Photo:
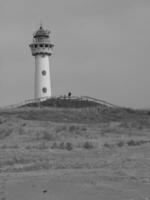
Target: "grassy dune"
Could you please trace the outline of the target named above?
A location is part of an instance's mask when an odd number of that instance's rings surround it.
[[[48,108],[32,108],[4,109],[0,110],[0,176],[4,176],[8,174],[29,174],[45,172],[50,173],[55,170],[60,173],[58,178],[71,183],[75,181],[78,185],[82,182],[90,188],[92,193],[94,186],[101,187],[100,185],[107,182],[107,188],[103,187],[109,191],[109,187],[120,182],[122,184],[118,193],[116,184],[114,199],[117,199],[117,193],[121,199],[130,199],[130,197],[140,198],[141,193],[143,195],[147,185],[150,186],[150,115],[149,111],[136,110],[120,108],[110,108],[104,107],[75,109],[67,108]],[[125,195],[124,188],[128,181],[131,185],[128,191],[130,195]],[[143,199],[150,197],[149,189],[146,195]],[[132,190],[134,184],[134,191],[142,191],[135,193]],[[101,198],[106,199],[107,194]],[[98,196],[92,199],[98,199]],[[8,192],[9,190],[9,183],[8,184]],[[141,184],[140,189],[138,184]]]

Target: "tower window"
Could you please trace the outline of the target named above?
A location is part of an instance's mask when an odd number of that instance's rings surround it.
[[[47,88],[45,87],[42,88],[43,93],[46,93],[47,92]]]
[[[47,43],[45,46],[46,47],[48,47]]]
[[[44,69],[42,72],[43,77],[44,76],[46,75],[46,71]]]
[[[37,45],[35,45],[35,48],[37,48]]]
[[[40,46],[41,47],[43,47],[42,43]]]

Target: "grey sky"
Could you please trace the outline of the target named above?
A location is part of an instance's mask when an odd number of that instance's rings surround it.
[[[53,55],[51,58],[51,66],[52,88],[54,95],[66,94],[69,90],[75,95],[87,95],[97,97],[122,106],[143,107],[150,107],[150,26],[150,1],[146,0],[41,0],[1,0],[0,3],[0,81],[0,106],[20,102],[33,97],[34,81],[34,57],[32,57],[28,46],[32,39],[32,35],[39,27],[41,19],[44,27],[51,30],[51,40],[55,46]]]

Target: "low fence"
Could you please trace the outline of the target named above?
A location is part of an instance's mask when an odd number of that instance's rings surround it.
[[[120,108],[119,106],[115,105],[103,100],[94,98],[93,97],[85,96],[77,97],[79,96],[67,96],[63,95],[65,96],[61,96],[55,97],[57,96],[49,97],[45,97],[34,99],[29,99],[24,101],[17,104],[14,104],[2,107],[2,109],[13,109],[24,106],[30,104],[35,103],[39,104],[39,108],[40,107],[40,103],[43,101],[51,99],[62,100],[70,100],[83,101],[94,102],[100,105],[104,105],[109,107],[113,107]]]

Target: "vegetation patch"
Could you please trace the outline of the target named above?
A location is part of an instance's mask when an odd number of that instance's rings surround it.
[[[13,131],[12,128],[8,127],[4,128],[0,128],[0,139],[4,139],[10,135],[11,135],[12,131]]]
[[[134,140],[130,140],[127,142],[128,146],[136,146],[144,144],[149,143],[150,141],[142,141],[144,140],[136,141]]]
[[[85,149],[89,149],[87,150],[92,149],[94,148],[94,147],[93,143],[88,141],[86,141],[83,145],[84,150]]]
[[[73,144],[69,142],[64,143],[66,142],[56,142],[52,144],[51,148],[54,149],[58,149],[71,151],[73,148]]]
[[[122,147],[126,144],[122,141],[119,141],[116,145],[119,147]]]

